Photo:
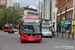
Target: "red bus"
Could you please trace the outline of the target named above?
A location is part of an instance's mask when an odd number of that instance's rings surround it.
[[[21,42],[26,41],[42,41],[42,20],[35,16],[24,16],[19,22],[19,28],[20,40]]]
[[[9,30],[9,26],[4,26],[3,29],[4,32],[8,32]]]

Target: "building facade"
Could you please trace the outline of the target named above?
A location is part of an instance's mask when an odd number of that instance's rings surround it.
[[[57,16],[57,31],[60,32],[64,32],[69,33],[67,32],[72,32],[72,23],[73,11],[73,0],[57,0],[58,3],[55,5],[58,7]]]
[[[39,13],[40,11],[40,0],[35,0],[36,9],[37,9]]]
[[[4,5],[0,5],[0,10],[3,9]]]
[[[46,17],[46,0],[44,0],[43,3],[43,19],[47,18]]]
[[[24,15],[24,7],[18,7],[20,8],[16,8],[18,12],[22,15]]]
[[[13,0],[5,0],[5,3],[6,7],[12,6],[13,8]]]
[[[57,20],[57,9],[56,5],[57,1],[56,0],[52,0],[52,23],[53,27],[55,30],[56,32],[57,28],[56,26],[57,26],[56,20],[57,22],[56,18]]]
[[[3,8],[5,5],[5,0],[0,0],[0,9],[4,9]]]
[[[50,15],[51,11],[50,13],[51,5],[51,0],[43,0],[43,19],[48,19],[49,21],[50,17]]]
[[[43,0],[43,23],[47,23],[44,25],[49,24],[46,26],[50,27],[51,22],[52,23],[51,21],[52,17],[51,19],[52,13],[52,0]]]
[[[17,8],[17,11],[24,16],[38,16],[40,19],[40,13],[35,9],[27,7],[19,7],[21,8]]]
[[[40,11],[40,17],[43,18],[43,0],[35,0],[35,4],[36,8],[38,11],[39,13]]]
[[[14,8],[19,8],[20,6],[18,2],[14,2],[13,5]]]
[[[50,19],[50,0],[46,0],[46,14],[45,19]]]
[[[0,5],[5,5],[5,0],[0,0]]]

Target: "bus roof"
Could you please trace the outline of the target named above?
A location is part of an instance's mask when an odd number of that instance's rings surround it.
[[[35,16],[24,16],[23,19],[31,19],[29,18],[39,19],[39,17]]]

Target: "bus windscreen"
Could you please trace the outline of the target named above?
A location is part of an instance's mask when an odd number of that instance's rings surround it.
[[[40,33],[40,27],[39,23],[33,23],[35,24],[31,23],[33,24],[29,23],[25,23],[22,25],[20,25],[20,31],[24,33]]]
[[[8,29],[8,27],[4,27],[4,29]]]

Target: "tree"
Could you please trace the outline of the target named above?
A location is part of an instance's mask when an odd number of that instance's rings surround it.
[[[1,25],[8,24],[12,24],[16,25],[20,22],[19,21],[22,17],[22,15],[13,7],[7,7],[9,8],[4,7],[1,11],[0,9],[0,23]]]
[[[4,7],[3,10],[0,10],[0,23],[2,26],[5,22],[6,23],[7,12],[7,8]]]

